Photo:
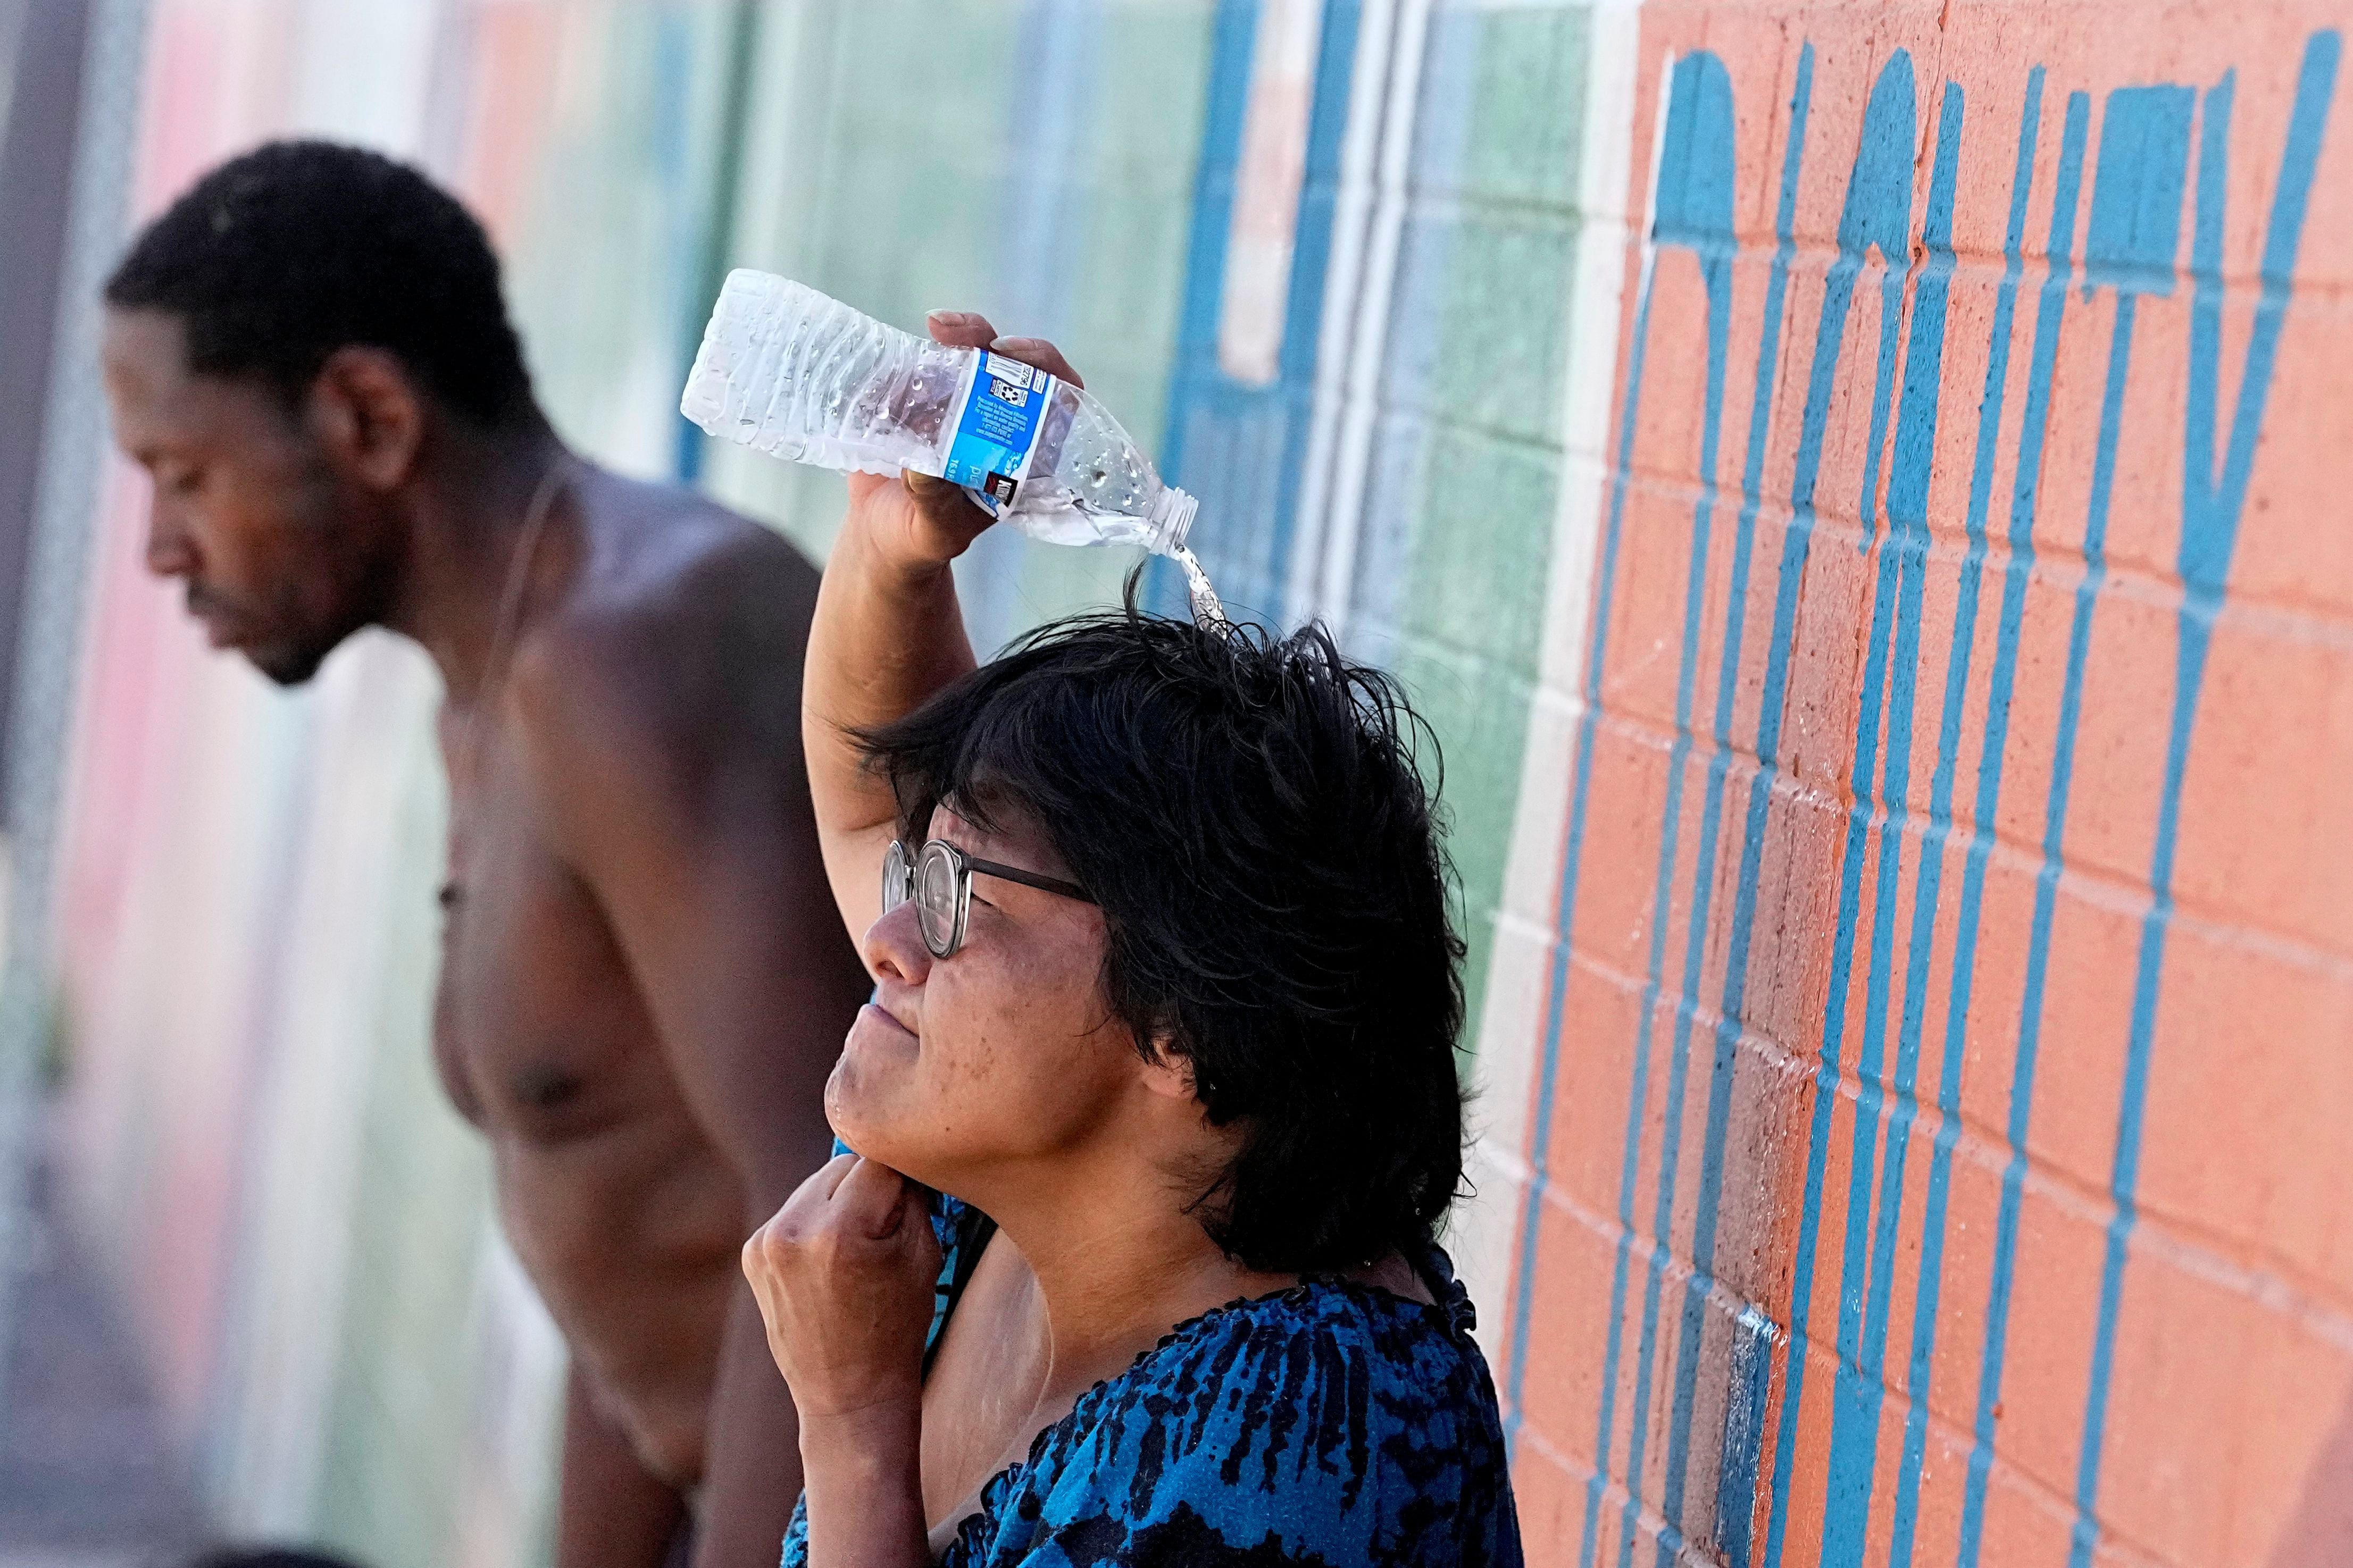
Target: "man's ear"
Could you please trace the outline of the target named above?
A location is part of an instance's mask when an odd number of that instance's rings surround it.
[[[305,413],[334,467],[368,489],[381,492],[396,489],[411,477],[423,439],[426,412],[422,393],[404,364],[388,350],[348,344],[331,353],[311,386]]]

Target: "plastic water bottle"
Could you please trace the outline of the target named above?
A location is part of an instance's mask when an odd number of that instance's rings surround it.
[[[1199,573],[1182,546],[1197,506],[1194,497],[1164,483],[1134,442],[1096,399],[1061,378],[987,351],[943,346],[895,329],[796,281],[740,268],[726,279],[684,390],[681,411],[705,431],[768,454],[844,471],[892,474],[907,468],[962,484],[982,508],[1031,537],[1060,544],[1132,542],[1186,562],[1189,580]]]

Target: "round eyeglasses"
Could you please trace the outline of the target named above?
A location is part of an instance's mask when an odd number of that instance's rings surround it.
[[[927,950],[937,959],[951,957],[962,945],[966,932],[973,874],[980,873],[1092,904],[1095,899],[1076,884],[1024,869],[973,858],[944,840],[932,839],[912,856],[903,840],[892,841],[882,866],[881,907],[885,916],[912,899],[916,904],[919,924]]]

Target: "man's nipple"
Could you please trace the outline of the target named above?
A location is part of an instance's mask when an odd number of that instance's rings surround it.
[[[563,1068],[543,1064],[517,1069],[511,1080],[511,1089],[516,1102],[534,1110],[554,1110],[574,1098],[583,1087],[579,1074]]]

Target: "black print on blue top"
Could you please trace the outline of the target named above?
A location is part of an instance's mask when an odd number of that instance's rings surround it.
[[[1341,1279],[1315,1278],[1274,1296],[1237,1301],[1180,1324],[1121,1375],[1096,1384],[1063,1419],[1039,1435],[1025,1459],[991,1479],[942,1559],[942,1568],[1319,1568],[1373,1563],[1433,1568],[1518,1568],[1523,1561],[1493,1381],[1471,1332],[1473,1312],[1440,1249],[1416,1260],[1438,1301],[1429,1306]],[[988,1227],[966,1205],[944,1197],[933,1221],[948,1250],[934,1343]],[[805,1500],[785,1538],[782,1568],[807,1568]]]

